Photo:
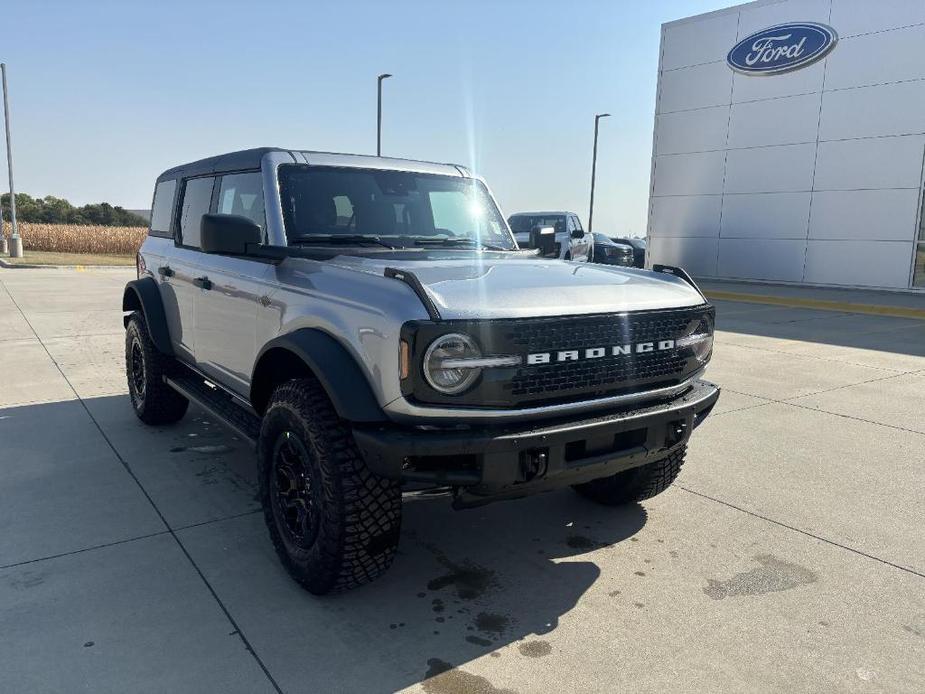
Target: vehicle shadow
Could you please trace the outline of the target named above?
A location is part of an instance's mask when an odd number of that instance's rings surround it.
[[[257,502],[254,453],[194,407],[176,426],[148,427],[136,420],[126,396],[108,396],[76,401],[29,405],[0,410],[9,434],[3,443],[11,461],[0,481],[0,496],[9,499],[10,559],[33,561],[61,552],[81,551],[106,542],[131,542],[159,529],[136,519],[154,517],[144,497],[154,504],[217,599],[232,618],[261,662],[284,691],[396,691],[424,680],[427,692],[496,691],[485,679],[455,668],[487,655],[518,659],[522,668],[553,652],[547,636],[602,577],[596,558],[637,533],[646,524],[646,511],[639,505],[607,509],[566,490],[462,511],[452,511],[448,494],[406,494],[400,548],[391,570],[376,582],[344,594],[315,597],[298,587],[276,560]],[[183,623],[151,624],[132,624],[141,642],[184,628]],[[99,638],[105,638],[106,625],[132,621],[119,600],[112,600],[112,614],[99,614]],[[143,652],[125,666],[129,672],[146,661]],[[108,489],[108,502],[101,516],[100,487]],[[209,668],[209,647],[203,643],[202,666]],[[54,546],[63,536],[72,545]],[[54,516],[54,527],[40,519]],[[103,686],[107,673],[97,672]]]
[[[732,336],[770,338],[791,342],[782,346],[790,351],[800,351],[799,343],[804,343],[809,350],[813,345],[823,345],[850,350],[876,351],[914,357],[925,357],[925,323],[919,319],[854,313],[844,313],[806,308],[795,308],[718,300],[713,302],[717,308],[716,329]]]

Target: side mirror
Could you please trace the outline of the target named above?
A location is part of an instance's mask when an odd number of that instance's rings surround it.
[[[261,227],[248,218],[240,215],[222,214],[204,214],[201,221],[201,232],[200,247],[203,252],[214,254],[245,255],[249,251],[248,246],[261,244],[263,240],[263,234]]]
[[[583,230],[579,229],[574,229],[571,233],[571,237],[574,239],[583,239],[585,233]]]
[[[530,246],[539,250],[540,257],[556,257],[556,251],[555,228],[550,226],[545,227],[534,227],[530,233]]]

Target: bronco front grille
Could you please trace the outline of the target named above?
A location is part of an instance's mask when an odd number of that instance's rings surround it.
[[[676,340],[713,309],[709,304],[697,307],[629,313],[537,318],[487,320],[415,321],[405,325],[401,334],[412,346],[412,359],[419,370],[423,353],[436,336],[449,332],[463,332],[475,338],[484,355],[522,355],[523,363],[515,367],[485,369],[474,387],[465,393],[453,396],[442,395],[429,388],[422,378],[412,378],[405,385],[405,395],[423,403],[476,407],[514,407],[564,403],[653,389],[678,384],[702,367],[689,348],[675,348],[613,355],[609,347]],[[554,357],[561,350],[577,350],[582,358],[560,362]],[[538,352],[552,355],[548,363],[529,364],[527,357]],[[608,348],[605,356],[584,359],[585,350]]]
[[[562,392],[577,392],[587,395],[600,394],[658,380],[668,383],[682,381],[688,359],[676,350],[670,350],[540,365],[518,367],[508,385],[509,392],[518,399],[527,396],[553,397]],[[627,314],[551,320],[524,321],[512,327],[505,339],[524,353],[551,352],[565,348],[582,350],[602,346],[673,339],[680,336],[691,320],[690,310],[671,313]]]

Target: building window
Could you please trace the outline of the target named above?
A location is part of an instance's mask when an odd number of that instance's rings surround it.
[[[923,194],[922,207],[920,215],[918,241],[915,250],[913,277],[913,287],[920,287],[925,288],[925,196]]]

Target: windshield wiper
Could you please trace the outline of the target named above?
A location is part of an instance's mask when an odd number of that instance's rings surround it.
[[[351,234],[353,235],[329,234],[331,235],[315,235],[298,237],[292,242],[298,244],[352,245],[374,244],[383,246],[394,251],[396,247],[384,241],[377,235]]]
[[[484,243],[476,239],[466,237],[462,238],[420,238],[415,240],[415,244],[421,246],[426,246],[430,245],[448,247],[470,247],[479,250],[486,250],[501,251],[512,250],[497,245]]]

